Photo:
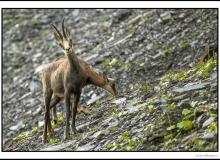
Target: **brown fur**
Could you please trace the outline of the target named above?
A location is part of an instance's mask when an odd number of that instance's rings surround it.
[[[66,108],[66,125],[64,135],[64,139],[69,138],[69,128],[70,110],[71,102],[73,99],[74,103],[72,110],[72,121],[71,128],[73,133],[76,133],[75,122],[77,107],[79,102],[82,89],[85,85],[92,84],[102,88],[114,95],[116,95],[115,84],[110,81],[104,74],[100,74],[95,71],[88,63],[77,57],[73,50],[72,44],[72,40],[70,37],[70,33],[67,27],[64,26],[64,20],[62,26],[63,32],[63,36],[53,24],[55,30],[54,35],[58,43],[63,50],[65,54],[65,58],[62,58],[49,64],[43,69],[42,76],[43,91],[45,103],[44,129],[43,142],[46,143],[47,139],[47,129],[51,134],[50,110],[53,107],[62,99],[64,99]],[[53,111],[55,115],[55,108]]]

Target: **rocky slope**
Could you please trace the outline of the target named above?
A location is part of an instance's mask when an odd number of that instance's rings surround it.
[[[217,151],[217,119],[218,115],[217,102],[217,10],[213,9],[98,9],[49,9],[45,10],[39,9],[3,9],[3,78],[3,98],[2,102],[3,142],[2,151],[9,151],[126,151]],[[89,110],[89,114],[78,113],[76,123],[78,134],[71,136],[71,140],[63,141],[65,110],[61,102],[58,107],[59,113],[59,124],[54,127],[55,135],[48,144],[42,144],[43,119],[44,113],[41,80],[36,70],[40,65],[48,63],[63,55],[60,48],[56,44],[49,23],[60,25],[64,17],[71,30],[77,55],[90,63],[93,67],[109,76],[117,79],[117,89],[119,93],[118,97],[113,97],[104,91],[93,86],[88,86],[84,88],[80,103]],[[209,56],[204,58],[204,54]]]

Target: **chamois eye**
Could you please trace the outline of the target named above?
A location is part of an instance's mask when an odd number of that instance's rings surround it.
[[[66,51],[69,52],[70,50],[70,48],[67,48]]]
[[[63,45],[59,43],[59,46],[63,49],[64,49]]]

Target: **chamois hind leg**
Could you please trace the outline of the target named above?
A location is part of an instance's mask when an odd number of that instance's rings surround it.
[[[68,139],[70,135],[70,131],[69,127],[70,127],[69,121],[70,117],[70,93],[71,92],[65,91],[65,95],[64,93],[65,99],[66,113],[66,124],[64,134],[64,140]]]
[[[72,110],[72,119],[71,130],[73,134],[76,134],[77,130],[76,132],[75,122],[77,110],[78,105],[80,98],[81,92],[79,92],[79,93],[75,95],[74,105],[71,107],[73,107]]]
[[[52,120],[53,120],[56,125],[58,121],[57,115],[56,106],[59,102],[60,102],[61,98],[57,96],[53,96],[50,106],[50,109],[52,109]]]
[[[44,93],[45,109],[44,122],[44,126],[43,139],[43,143],[46,143],[47,141],[47,129],[50,128],[51,128],[50,117],[50,103],[52,95],[52,92],[50,91],[45,91]]]

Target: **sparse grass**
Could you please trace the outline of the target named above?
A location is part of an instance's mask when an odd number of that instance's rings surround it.
[[[118,136],[116,141],[112,143],[106,145],[106,147],[108,150],[112,150],[110,149],[115,150],[126,151],[130,151],[134,149],[135,149],[135,148],[138,144],[138,142],[134,140],[131,139],[131,131],[127,130],[129,131],[125,131],[120,135]]]
[[[184,50],[185,49],[189,47],[190,46],[188,42],[187,44],[187,42],[182,40],[183,41],[180,41],[179,45],[180,49]]]
[[[197,64],[196,68],[198,69],[196,73],[201,76],[203,77],[201,78],[208,78],[209,74],[213,71],[213,69],[217,67],[217,61],[214,59],[213,58],[209,59],[206,63],[201,63]]]
[[[21,133],[15,137],[15,140],[20,141],[22,141],[36,134],[37,132],[38,134],[39,128],[35,127],[33,127],[31,131],[29,131]]]
[[[120,64],[120,61],[118,59],[114,58],[110,61],[111,60],[107,59],[100,64],[101,67],[109,71],[110,72],[114,69],[112,68],[118,64]]]
[[[56,138],[51,138],[50,140],[50,144],[53,145],[57,144],[58,143],[58,139]]]

